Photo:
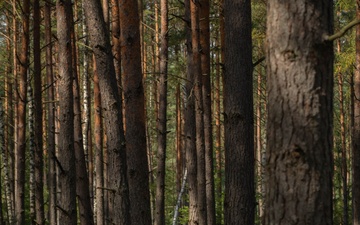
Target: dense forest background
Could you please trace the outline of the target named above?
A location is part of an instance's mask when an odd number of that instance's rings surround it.
[[[267,178],[265,167],[270,149],[267,134],[269,110],[267,79],[271,78],[267,63],[271,62],[266,37],[268,5],[270,0],[235,1],[224,5],[227,0],[152,0],[148,1],[104,0],[45,0],[2,0],[0,4],[0,160],[0,224],[131,224],[181,224],[238,224],[237,213],[243,224],[313,224],[309,223],[269,223],[271,216],[265,212],[266,195],[272,193],[264,186]],[[332,222],[327,224],[360,224],[354,220],[353,193],[352,189],[355,176],[351,169],[355,166],[354,133],[356,103],[354,79],[360,51],[356,45],[356,29],[352,28],[333,40],[334,59],[333,64],[333,87],[332,110],[328,112],[332,120],[332,135],[323,134],[332,138],[331,166]],[[333,7],[333,29],[336,33],[360,15],[358,3],[353,0],[335,0]],[[240,114],[244,114],[243,122],[237,123],[244,129],[231,128],[231,112],[240,101]],[[236,52],[249,57],[238,61]],[[232,71],[239,72],[239,77],[226,76]],[[232,146],[244,146],[237,152]],[[237,206],[232,200],[241,202]]]

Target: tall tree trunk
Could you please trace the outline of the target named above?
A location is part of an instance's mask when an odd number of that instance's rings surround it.
[[[184,129],[185,143],[186,167],[188,171],[189,212],[189,225],[199,224],[197,200],[197,165],[196,142],[195,115],[195,99],[193,94],[194,82],[193,54],[191,32],[190,4],[190,0],[185,0],[185,19],[186,23],[185,26],[186,32],[187,62],[187,77],[185,87],[185,96]]]
[[[47,109],[47,143],[48,165],[48,178],[49,200],[49,204],[48,209],[49,215],[49,219],[50,224],[56,224],[57,219],[56,210],[56,176],[55,153],[55,113],[54,94],[55,94],[53,70],[52,63],[52,49],[51,16],[51,1],[46,1],[44,11],[45,33],[46,57],[46,66],[47,92],[47,102],[48,100]]]
[[[352,96],[354,103],[354,113],[353,118],[354,118],[352,156],[353,156],[352,163],[353,176],[352,193],[353,220],[353,225],[360,225],[360,25],[357,25],[356,30],[356,63],[355,61],[356,68],[354,78],[354,96]],[[356,15],[359,20],[360,18],[360,0],[356,0]]]
[[[119,95],[122,96],[122,89],[121,68],[121,56],[120,35],[120,31],[119,10],[119,1],[117,0],[111,0],[111,32],[112,44],[112,48],[114,59],[115,68],[117,83],[118,88],[119,92]]]
[[[43,184],[43,132],[42,127],[43,123],[42,119],[43,115],[42,104],[42,88],[41,65],[41,59],[40,36],[40,21],[41,17],[40,10],[40,5],[39,0],[34,0],[33,7],[33,25],[34,23],[33,32],[33,46],[34,68],[34,129],[35,140],[34,159],[34,164],[35,186],[35,223],[39,225],[43,225],[45,222],[44,207]]]
[[[266,172],[267,176],[265,210],[265,224],[313,224],[332,225],[332,187],[333,161],[332,157],[333,93],[333,48],[331,42],[324,41],[324,35],[331,34],[333,26],[333,1],[322,1],[304,0],[287,2],[276,0],[269,0],[268,5],[267,28],[267,91],[268,97],[267,150],[266,154],[267,158]]]
[[[145,114],[144,111],[144,92],[142,80],[141,57],[139,25],[139,17],[137,1],[131,1],[121,0],[119,13],[120,17],[120,33],[122,64],[124,75],[124,91],[126,122],[126,129],[125,133],[128,158],[128,168],[129,184],[131,207],[131,220],[133,224],[143,225],[144,224],[151,224],[151,216],[148,171],[148,166],[146,146]]]
[[[1,153],[5,152],[4,148],[5,148],[5,126],[4,121],[5,123],[5,113],[2,101],[0,101],[0,145],[1,147],[0,151]],[[4,212],[3,207],[3,202],[2,188],[0,188],[0,222],[1,224],[5,224],[5,222],[3,212]],[[1,179],[4,177],[0,176],[0,187],[2,187],[3,180]],[[2,169],[1,168],[0,171],[0,175],[2,171]]]
[[[27,122],[28,128],[28,140],[29,164],[29,196],[30,220],[32,224],[35,224],[35,178],[34,169],[35,165],[34,161],[35,155],[35,148],[34,121],[34,107],[33,94],[33,90],[31,82],[31,78],[28,81],[29,84],[27,88],[27,96],[28,114],[28,118]]]
[[[205,163],[205,154],[204,131],[204,110],[203,106],[202,83],[201,58],[200,52],[201,50],[200,41],[199,14],[200,2],[196,1],[190,1],[191,34],[192,40],[193,71],[194,81],[195,109],[196,138],[197,166],[197,195],[197,202],[199,217],[198,223],[206,225],[207,220],[206,197],[206,187],[205,172],[206,168]]]
[[[28,60],[29,40],[29,26],[30,4],[28,0],[23,0],[22,5],[22,23],[21,54],[19,58],[20,62],[20,67],[19,78],[18,82],[19,88],[17,92],[18,93],[17,118],[17,143],[15,157],[15,216],[17,225],[21,225],[25,223],[25,161],[26,139],[26,112],[27,90],[27,74],[28,66],[29,58]]]
[[[66,224],[73,225],[77,224],[76,193],[76,172],[74,145],[74,120],[73,97],[73,91],[72,87],[73,83],[73,79],[71,33],[71,24],[73,20],[71,11],[72,9],[71,1],[69,0],[62,1],[58,0],[56,5],[57,23],[58,51],[58,58],[59,62],[58,66],[60,79],[58,93],[61,97],[61,101],[59,101],[59,122],[60,127],[59,132],[58,155],[58,175],[59,189],[60,194],[57,205],[58,209],[58,217],[62,224]]]
[[[84,149],[83,140],[81,115],[80,96],[79,77],[77,69],[77,55],[78,50],[76,46],[76,35],[75,31],[74,22],[72,21],[71,26],[72,52],[73,89],[74,125],[74,146],[76,162],[76,190],[78,206],[79,213],[80,219],[80,224],[85,225],[90,225],[94,224],[93,218],[93,214],[91,206],[90,192],[89,177],[87,172]],[[72,20],[75,16],[71,16]],[[72,9],[71,14],[73,15]]]
[[[205,163],[206,171],[205,169],[206,185],[206,200],[207,222],[208,225],[213,225],[216,223],[215,204],[214,182],[213,155],[212,120],[211,103],[211,99],[210,58],[210,4],[209,0],[200,0],[199,23],[200,28],[201,64],[202,91],[203,99],[204,132],[205,152]]]
[[[108,189],[112,190],[109,194],[109,224],[126,225],[130,224],[130,210],[129,193],[127,177],[125,142],[122,119],[122,104],[117,87],[116,76],[112,52],[111,51],[110,39],[101,9],[101,3],[97,0],[86,0],[85,12],[87,27],[92,28],[88,30],[89,36],[89,41],[95,57],[96,66],[96,70],[99,77],[99,83],[101,95],[101,103],[104,110],[104,118],[106,130],[106,134],[108,154],[108,173],[109,178]]]
[[[166,161],[166,155],[167,123],[167,85],[168,43],[168,0],[161,0],[160,3],[161,25],[161,30],[160,37],[161,41],[160,46],[160,71],[158,85],[158,101],[159,107],[157,119],[157,137],[158,145],[157,160],[158,158],[157,165],[156,188],[155,224],[160,225],[165,225],[165,183]]]
[[[226,224],[254,224],[255,212],[254,162],[254,130],[253,105],[252,50],[251,27],[251,1],[247,0],[234,0],[236,1],[225,0],[224,6],[225,28],[225,63],[224,86],[224,116],[225,138],[225,199],[224,208],[225,212],[224,219]]]

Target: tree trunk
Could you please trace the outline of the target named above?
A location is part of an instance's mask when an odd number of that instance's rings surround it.
[[[74,120],[73,97],[73,92],[72,87],[73,83],[73,79],[71,35],[72,10],[71,1],[69,0],[62,1],[58,0],[56,5],[57,11],[57,26],[58,48],[58,58],[59,62],[58,66],[60,79],[58,93],[61,97],[61,101],[59,101],[59,122],[60,127],[59,132],[58,155],[57,154],[58,161],[57,165],[59,169],[58,180],[60,190],[57,190],[60,194],[57,205],[58,211],[58,217],[62,224],[77,225],[76,192],[76,172],[74,145]]]
[[[161,38],[160,49],[160,71],[158,85],[158,102],[159,106],[157,120],[157,137],[158,145],[157,160],[158,158],[157,165],[156,188],[155,223],[157,225],[165,225],[165,183],[166,161],[166,155],[167,123],[167,85],[168,43],[168,0],[161,0],[160,3],[161,25],[161,32],[160,34]]]
[[[205,172],[206,168],[205,163],[205,154],[204,131],[204,110],[203,106],[202,83],[201,58],[200,52],[201,50],[200,41],[199,14],[200,2],[190,1],[191,32],[192,42],[193,69],[194,83],[195,107],[196,140],[197,164],[197,195],[197,202],[199,217],[198,223],[206,225],[207,220],[206,197],[206,187]]]
[[[104,219],[104,177],[103,170],[104,166],[103,159],[103,145],[102,116],[101,101],[101,97],[99,83],[99,79],[96,71],[94,67],[95,74],[94,72],[94,109],[95,113],[94,118],[95,151],[95,174],[96,178],[95,180],[96,186],[95,184],[96,207],[93,209],[96,213],[96,225],[103,225],[105,220]]]
[[[120,0],[120,26],[121,30],[120,34],[122,63],[124,78],[124,91],[126,123],[126,142],[128,158],[128,168],[129,184],[131,207],[131,220],[133,224],[142,225],[151,224],[150,198],[149,191],[148,166],[146,146],[145,114],[144,111],[144,92],[142,80],[141,57],[139,25],[139,17],[137,1],[132,1]]]
[[[199,27],[200,25],[201,67],[202,86],[203,104],[204,128],[205,156],[205,163],[206,171],[205,169],[206,185],[206,200],[207,222],[208,225],[213,225],[216,223],[215,204],[214,182],[213,155],[212,120],[211,103],[211,99],[210,58],[210,5],[209,0],[200,0],[200,10],[199,14],[200,18]]]
[[[332,34],[333,18],[332,2],[306,0],[286,2],[277,0],[272,0],[268,2],[267,31],[267,81],[268,107],[267,142],[267,173],[265,212],[265,224],[313,224],[332,225],[332,185],[333,163],[332,155],[333,79],[333,50],[331,42],[324,41],[324,35]]]
[[[42,118],[43,114],[42,103],[42,88],[41,65],[41,59],[40,36],[40,21],[41,17],[39,0],[34,0],[33,7],[33,25],[34,23],[33,32],[33,42],[34,72],[34,134],[35,140],[34,159],[35,190],[35,223],[39,225],[43,225],[45,222],[44,208],[43,185],[43,132],[42,127],[43,123]]]
[[[224,86],[224,116],[225,138],[225,188],[224,219],[226,224],[254,224],[255,212],[254,164],[254,133],[253,102],[252,53],[251,24],[251,0],[241,1],[237,0],[233,1],[225,0],[224,7],[225,27],[225,63]]]
[[[187,59],[187,78],[185,86],[185,96],[184,129],[185,143],[186,167],[188,171],[188,181],[189,203],[189,225],[194,225],[199,224],[199,219],[197,201],[197,165],[196,142],[195,115],[195,99],[193,94],[194,82],[193,53],[192,46],[191,29],[190,6],[190,0],[185,0],[185,17],[186,25],[185,23],[186,35]]]
[[[24,0],[22,3],[22,34],[21,43],[22,45],[21,54],[19,58],[20,62],[20,67],[19,78],[18,82],[19,88],[17,92],[18,93],[17,118],[17,143],[15,157],[15,217],[16,221],[14,222],[18,225],[21,225],[25,223],[25,161],[26,139],[26,111],[27,89],[27,74],[28,66],[29,58],[28,60],[29,40],[29,26],[30,4],[28,0]]]
[[[57,219],[56,210],[56,176],[55,153],[55,113],[54,94],[55,90],[54,85],[55,85],[54,81],[52,65],[52,53],[51,14],[51,2],[46,0],[44,11],[45,33],[46,55],[46,70],[47,88],[48,86],[47,95],[47,102],[48,100],[47,109],[47,143],[48,165],[48,178],[49,200],[49,204],[48,209],[49,215],[49,219],[50,224],[56,224]]]
[[[129,193],[127,177],[125,142],[122,119],[122,105],[117,86],[116,77],[113,58],[111,50],[110,39],[101,9],[101,3],[97,0],[86,0],[85,12],[87,27],[92,29],[88,30],[90,45],[94,53],[97,73],[99,77],[99,83],[101,95],[101,104],[104,109],[104,118],[106,130],[106,134],[108,154],[108,173],[109,178],[108,189],[112,190],[109,194],[109,224],[126,225],[130,224],[130,210]]]
[[[354,78],[354,96],[352,96],[354,103],[354,113],[353,118],[354,118],[352,156],[353,156],[352,163],[353,176],[352,193],[353,220],[353,225],[360,225],[360,25],[357,25],[356,30],[356,59],[355,63],[356,67]],[[360,0],[356,0],[356,14],[358,19],[360,19]]]

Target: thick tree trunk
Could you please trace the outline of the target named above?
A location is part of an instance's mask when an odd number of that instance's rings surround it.
[[[251,1],[247,0],[225,0],[224,6],[225,26],[225,63],[224,86],[224,116],[225,138],[225,199],[224,208],[225,212],[224,219],[226,224],[245,224],[249,225],[254,224],[255,212],[254,161],[254,133],[253,100],[252,55],[251,22]]]
[[[59,101],[59,123],[60,127],[59,132],[58,153],[57,157],[59,159],[57,163],[59,174],[58,173],[59,195],[57,206],[58,210],[58,217],[62,224],[77,225],[76,194],[76,172],[74,145],[74,120],[73,97],[73,92],[72,87],[73,83],[73,79],[71,35],[72,10],[71,1],[69,0],[62,1],[58,0],[56,5],[57,11],[57,29],[58,45],[59,75],[60,79],[58,93],[61,97],[61,101]]]
[[[129,193],[127,177],[125,142],[122,119],[122,105],[117,86],[116,77],[113,58],[111,50],[110,39],[101,9],[101,3],[97,0],[86,0],[85,7],[85,12],[87,27],[91,28],[88,32],[90,45],[94,53],[97,73],[99,77],[99,83],[101,95],[101,103],[104,110],[104,118],[106,130],[106,134],[108,154],[108,173],[109,178],[108,189],[113,190],[109,193],[109,212],[110,224],[125,225],[130,225],[130,212]]]
[[[161,35],[160,52],[160,70],[158,86],[158,101],[159,107],[157,119],[157,137],[158,145],[157,160],[158,158],[157,165],[156,188],[155,223],[157,225],[165,225],[165,183],[166,161],[166,155],[167,123],[167,92],[168,48],[168,0],[161,0],[160,3],[161,25],[161,30],[160,37]]]
[[[353,219],[353,225],[360,225],[360,25],[357,25],[356,30],[356,63],[355,61],[356,68],[354,78],[354,96],[352,96],[354,103],[354,113],[353,118],[354,118],[352,156],[353,156],[352,163],[353,176],[352,195]],[[356,14],[358,19],[360,19],[360,1],[358,0],[356,2]]]
[[[331,34],[333,25],[333,10],[331,1],[316,1],[312,0],[288,1],[270,0],[268,4],[267,31],[267,79],[268,109],[267,140],[268,145],[266,154],[267,158],[266,172],[267,176],[265,210],[265,224],[313,224],[332,225],[332,185],[333,163],[332,155],[333,95],[333,50],[331,42],[324,41],[324,36]]]
[[[126,123],[125,133],[128,158],[128,168],[129,184],[131,207],[131,220],[133,224],[142,225],[151,224],[151,216],[148,171],[148,166],[146,146],[145,114],[144,111],[144,92],[142,80],[141,55],[140,42],[138,6],[137,1],[132,1],[120,0],[120,33],[122,65],[124,76],[124,91]]]
[[[20,62],[20,67],[19,78],[18,82],[19,88],[17,92],[18,93],[17,116],[17,143],[15,157],[15,222],[17,225],[21,225],[25,223],[25,162],[26,140],[26,112],[27,90],[27,74],[28,66],[29,58],[28,60],[29,40],[29,26],[30,4],[28,0],[24,0],[22,3],[22,23],[21,54],[19,58]]]

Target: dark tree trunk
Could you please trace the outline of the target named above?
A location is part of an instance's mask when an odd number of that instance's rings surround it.
[[[26,140],[26,112],[27,90],[27,77],[29,58],[28,60],[29,40],[29,24],[30,4],[28,0],[24,0],[21,5],[22,11],[22,23],[21,54],[19,58],[20,69],[18,83],[18,88],[17,93],[18,93],[17,116],[17,143],[15,151],[15,218],[15,224],[20,225],[25,224],[25,162]]]
[[[43,132],[42,127],[43,123],[42,118],[42,88],[41,65],[41,59],[40,36],[40,21],[41,17],[39,0],[35,0],[33,4],[33,42],[34,72],[34,116],[35,114],[34,123],[34,135],[35,139],[34,160],[35,187],[35,223],[39,225],[43,225],[45,223],[44,210],[43,183]]]
[[[158,86],[158,103],[159,105],[157,121],[157,138],[158,142],[157,163],[156,189],[155,222],[156,225],[165,225],[165,183],[166,161],[166,150],[167,128],[167,91],[168,49],[168,0],[161,0],[160,3],[161,25],[161,30],[160,37],[161,35],[160,52],[160,71]]]
[[[46,55],[46,70],[47,88],[48,86],[47,95],[47,101],[49,102],[47,105],[47,141],[48,167],[48,180],[49,198],[48,215],[50,224],[56,224],[57,219],[56,210],[56,176],[55,153],[55,109],[54,98],[55,86],[53,74],[52,59],[52,50],[51,17],[51,1],[46,1],[44,11],[45,33]]]
[[[200,27],[201,65],[202,88],[203,102],[204,130],[205,154],[205,163],[206,171],[205,169],[206,185],[206,200],[207,222],[208,225],[213,225],[216,223],[215,206],[214,180],[213,157],[212,119],[211,104],[211,99],[210,58],[210,5],[209,0],[201,0],[200,3],[200,13],[199,11],[200,21],[199,25]]]
[[[356,68],[354,78],[354,96],[352,96],[354,103],[354,113],[353,117],[354,119],[353,132],[353,136],[352,157],[353,155],[352,164],[353,175],[352,196],[353,218],[353,225],[360,225],[360,25],[357,25],[356,30],[356,63],[355,61]],[[356,14],[358,19],[360,19],[360,1],[358,0],[356,2]]]
[[[254,133],[253,102],[252,53],[251,24],[251,0],[225,0],[224,6],[225,28],[225,63],[224,86],[224,117],[225,139],[225,199],[224,208],[225,212],[224,219],[226,224],[245,224],[249,225],[254,224],[255,214],[254,164]]]
[[[74,122],[73,99],[73,93],[72,89],[73,81],[72,56],[71,35],[71,20],[72,22],[71,12],[72,8],[70,0],[62,1],[58,0],[56,5],[57,9],[57,26],[58,48],[58,58],[59,62],[58,66],[60,79],[58,92],[61,97],[61,101],[59,101],[59,123],[60,127],[59,132],[58,155],[57,154],[58,164],[57,164],[59,172],[58,176],[59,190],[60,195],[57,204],[59,216],[59,221],[64,224],[74,225],[77,224],[76,193],[76,172],[74,145]]]
[[[144,102],[144,92],[142,80],[141,58],[138,5],[136,1],[121,0],[119,13],[120,17],[120,25],[121,57],[124,79],[124,91],[126,123],[126,127],[125,131],[128,160],[128,168],[129,184],[131,207],[131,220],[133,224],[142,225],[151,224],[150,196],[149,192],[148,165],[147,157]]]
[[[266,184],[265,217],[265,224],[313,224],[332,225],[332,187],[333,161],[332,157],[333,93],[333,50],[331,42],[324,41],[324,36],[331,34],[333,25],[333,2],[308,0],[288,1],[270,0],[268,4],[267,31],[267,78],[268,110],[266,168],[267,179]]]
[[[95,57],[96,66],[96,70],[99,77],[99,83],[101,95],[101,104],[104,110],[104,119],[106,130],[106,134],[108,154],[108,173],[109,178],[108,189],[112,190],[109,194],[109,212],[110,224],[125,225],[130,225],[130,214],[129,191],[128,187],[126,162],[125,141],[122,118],[122,104],[121,99],[118,93],[114,63],[111,49],[110,40],[102,12],[101,5],[99,0],[85,0],[85,9],[86,22],[88,29],[89,41]]]

